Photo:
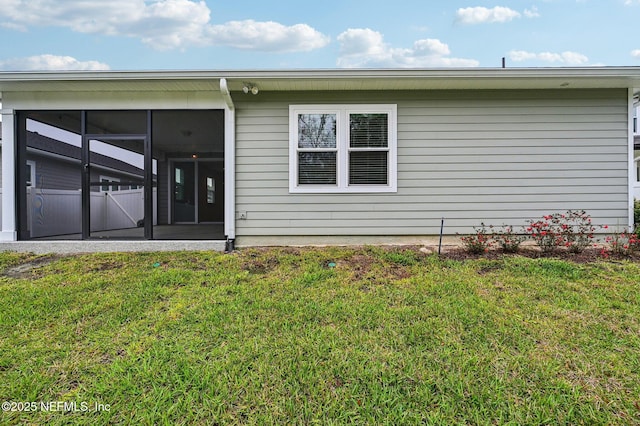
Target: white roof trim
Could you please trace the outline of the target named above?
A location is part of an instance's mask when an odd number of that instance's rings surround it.
[[[220,79],[226,79],[229,91],[240,91],[244,81],[251,80],[263,91],[320,90],[419,90],[456,89],[530,89],[571,88],[575,89],[604,88],[633,88],[635,93],[640,92],[640,67],[581,67],[577,68],[473,68],[451,69],[335,69],[301,70],[187,71],[84,71],[0,72],[0,91],[59,90],[130,90],[133,84],[141,90],[220,90]]]

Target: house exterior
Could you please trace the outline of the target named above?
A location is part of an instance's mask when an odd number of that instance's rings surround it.
[[[442,217],[446,234],[467,233],[480,223],[519,225],[550,212],[583,208],[600,224],[633,226],[632,208],[635,184],[633,115],[640,90],[640,67],[595,67],[591,68],[507,69],[234,71],[73,72],[0,73],[2,107],[2,240],[133,238],[160,240],[166,228],[180,229],[183,238],[223,239],[245,245],[403,241],[439,234]],[[97,206],[90,195],[107,188],[142,191],[136,207],[143,217],[135,228],[95,228]],[[70,208],[53,191],[56,181],[41,167],[32,167],[34,133],[47,138],[50,153],[75,151],[81,155],[54,159],[67,165],[66,175],[74,175],[77,202]],[[55,202],[74,211],[76,228],[71,231],[46,233]],[[37,215],[27,196],[34,191],[44,196]],[[38,224],[45,232],[37,237],[30,231]],[[130,167],[137,167],[141,174],[133,177]],[[104,161],[110,162],[110,174],[104,170]]]

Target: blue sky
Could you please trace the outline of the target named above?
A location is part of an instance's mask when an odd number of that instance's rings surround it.
[[[318,3],[297,1],[143,0],[0,0],[0,70],[143,70],[364,68],[411,67],[429,68],[448,67],[499,67],[504,56],[509,67],[581,66],[640,66],[640,0],[530,0],[522,1],[446,0],[440,1],[418,0],[324,0]]]

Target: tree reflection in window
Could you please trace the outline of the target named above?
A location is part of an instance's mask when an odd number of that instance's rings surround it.
[[[337,180],[337,118],[336,114],[298,114],[298,184],[336,185]]]

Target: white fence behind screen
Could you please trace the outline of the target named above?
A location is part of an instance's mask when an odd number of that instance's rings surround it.
[[[138,221],[142,220],[144,216],[144,208],[143,189],[138,189],[134,190],[129,190],[113,192],[99,192],[91,193],[91,232],[117,229],[122,229],[136,227],[138,226]],[[153,191],[153,204],[155,207],[157,200],[157,192],[155,188]],[[157,226],[157,212],[154,208],[153,220],[153,224]]]
[[[29,226],[31,237],[37,237],[81,233],[82,220],[81,211],[81,195],[80,191],[63,190],[54,190],[50,189],[42,190],[30,188],[27,191],[27,219]]]
[[[30,225],[30,233],[32,238],[46,236],[72,234],[81,234],[81,191],[29,189],[27,191],[27,219]],[[90,197],[91,219],[91,232],[137,227],[144,214],[143,189],[109,192],[92,192]],[[157,206],[157,190],[153,189],[153,205]],[[157,212],[154,208],[153,219],[153,224],[157,225]]]

